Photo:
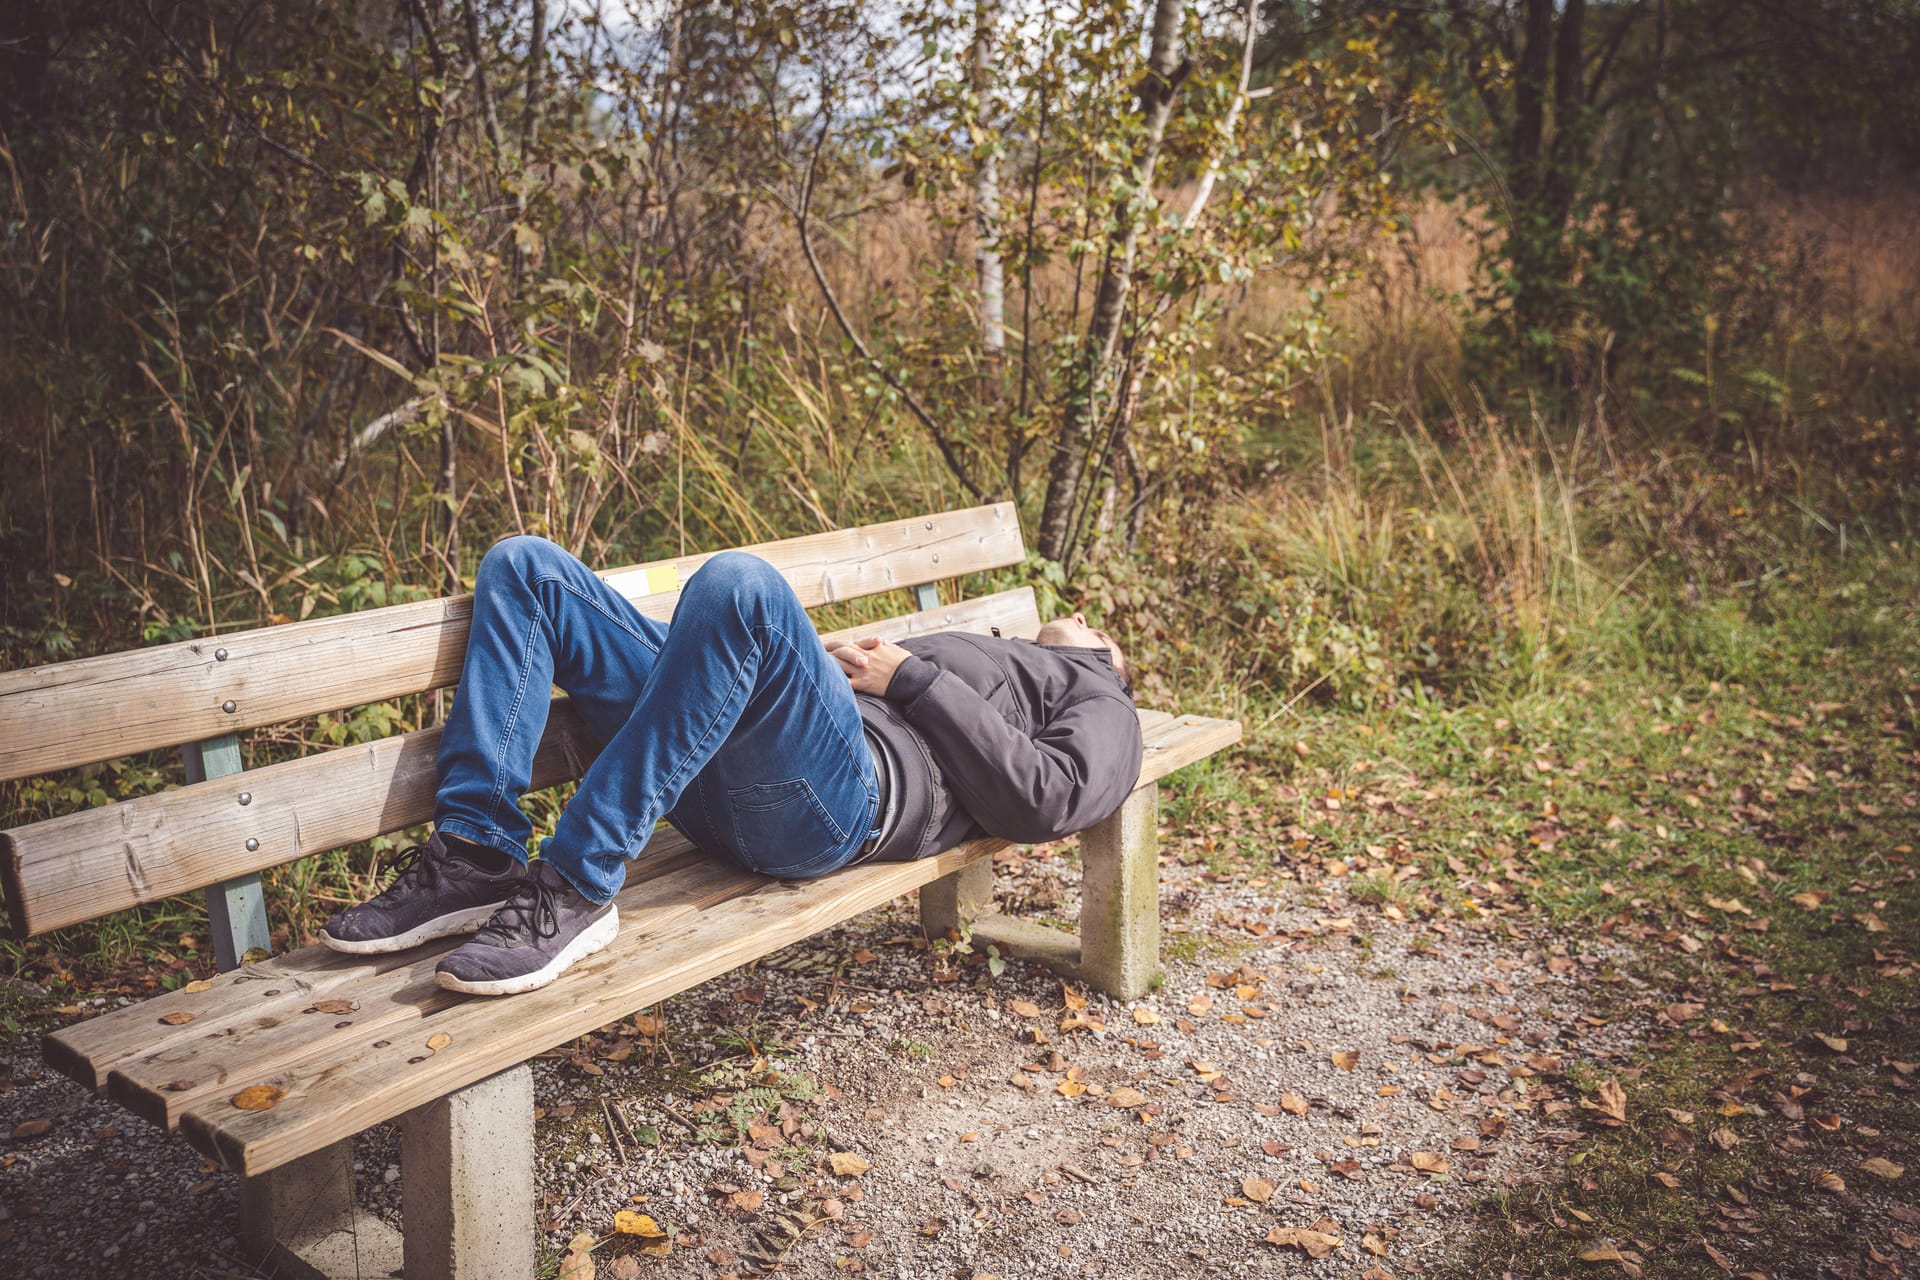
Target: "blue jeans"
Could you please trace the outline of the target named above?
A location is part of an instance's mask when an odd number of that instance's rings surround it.
[[[787,877],[821,876],[849,862],[877,822],[878,788],[854,693],[787,581],[765,561],[739,551],[715,555],[686,581],[671,626],[644,616],[579,560],[546,539],[514,536],[493,546],[480,565],[462,676],[439,750],[436,829],[526,859],[531,825],[518,807],[548,715],[550,685],[565,690],[602,749],[541,850],[541,856],[591,901],[610,900],[662,816],[704,850],[732,858],[752,871]]]

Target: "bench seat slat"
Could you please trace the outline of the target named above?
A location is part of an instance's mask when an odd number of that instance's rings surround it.
[[[223,1051],[183,1055],[198,1022],[170,1029],[155,1020],[172,1007],[214,1008],[210,997],[245,1000],[242,971],[207,993],[173,993],[55,1034],[48,1060],[67,1072],[103,1045],[127,1043],[118,1028],[108,1034],[104,1023],[138,1024],[154,1059],[145,1065],[123,1054],[111,1072],[113,1093],[162,1123],[174,1118],[195,1144],[237,1171],[254,1175],[477,1080],[901,895],[1005,846],[989,839],[916,863],[868,864],[813,881],[785,882],[750,876],[703,861],[624,892],[622,931],[612,946],[541,991],[499,1000],[436,1001],[430,971],[449,942],[411,951],[392,967],[329,986],[338,998],[361,999],[359,1015],[300,1014],[302,1032],[355,1018],[355,1025],[280,1052],[271,1048],[273,1027],[262,1024],[249,1034],[263,1046],[250,1058]],[[1142,785],[1239,739],[1235,722],[1145,711]],[[319,947],[254,966],[279,980],[338,970],[338,961]],[[242,1112],[229,1103],[241,1087],[274,1083],[289,1095],[269,1112]],[[663,889],[684,894],[704,871],[701,905],[649,918],[646,904]],[[177,1092],[166,1086],[201,1063],[216,1064],[226,1078]],[[382,1036],[363,1024],[374,1002],[392,1005]],[[443,1030],[454,1039],[439,1053],[427,1054],[425,1040]],[[186,1106],[168,1105],[165,1094],[190,1094]],[[84,1079],[106,1075],[91,1063]]]
[[[471,609],[470,595],[394,606],[0,673],[0,780],[23,777],[452,685],[458,679]],[[744,547],[780,568],[808,608],[1019,563],[1024,553],[1015,508],[1003,503]],[[651,617],[669,618],[679,592],[653,592],[647,569],[674,566],[681,582],[711,556],[705,553],[601,573]]]
[[[216,1034],[162,1052],[131,1059],[108,1073],[107,1092],[114,1100],[159,1127],[176,1128],[185,1112],[218,1104],[245,1085],[267,1075],[302,1075],[311,1063],[320,1066],[354,1058],[381,1041],[410,1044],[418,1054],[429,1031],[420,1030],[464,999],[435,985],[433,965],[450,944],[435,945],[426,964],[418,953],[385,973],[339,990],[359,1007],[347,1014],[309,1013],[311,997],[287,1009],[284,1005],[225,1036]],[[759,887],[765,879],[684,848],[683,855],[663,860],[659,873],[628,886],[619,898],[623,926],[645,933],[657,932],[697,912]]]
[[[321,753],[177,789],[63,816],[0,834],[0,878],[5,881],[11,926],[18,937],[31,936],[423,823],[433,815],[438,727]],[[876,635],[894,639],[947,630],[1031,635],[1039,627],[1032,588],[1019,589],[830,633],[832,637],[855,639]],[[580,777],[598,749],[563,699],[557,700],[534,764],[532,790]]]

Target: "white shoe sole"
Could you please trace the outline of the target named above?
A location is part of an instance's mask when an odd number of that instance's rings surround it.
[[[436,972],[435,981],[440,988],[461,993],[481,995],[510,995],[535,990],[551,983],[578,961],[607,947],[618,934],[618,906],[610,906],[606,914],[585,929],[563,948],[561,952],[540,969],[522,975],[492,980],[466,981],[444,971]]]
[[[355,941],[338,939],[322,930],[320,939],[330,949],[347,954],[385,954],[409,949],[440,938],[476,932],[507,900],[498,903],[462,910],[430,920],[407,932],[390,937]]]

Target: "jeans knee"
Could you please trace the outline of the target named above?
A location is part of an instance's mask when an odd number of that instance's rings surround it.
[[[688,580],[682,602],[691,597],[713,602],[724,600],[743,606],[765,599],[772,593],[788,589],[783,576],[769,563],[747,552],[725,551],[711,557]]]
[[[533,535],[517,535],[502,539],[494,544],[483,557],[476,578],[476,591],[483,591],[504,581],[530,581],[541,568],[568,557],[569,553],[548,539]]]

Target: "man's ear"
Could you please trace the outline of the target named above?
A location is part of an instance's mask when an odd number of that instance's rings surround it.
[[[1072,620],[1077,624],[1083,627],[1087,627],[1089,625],[1086,620],[1084,613],[1080,611],[1076,611],[1071,614]]]

